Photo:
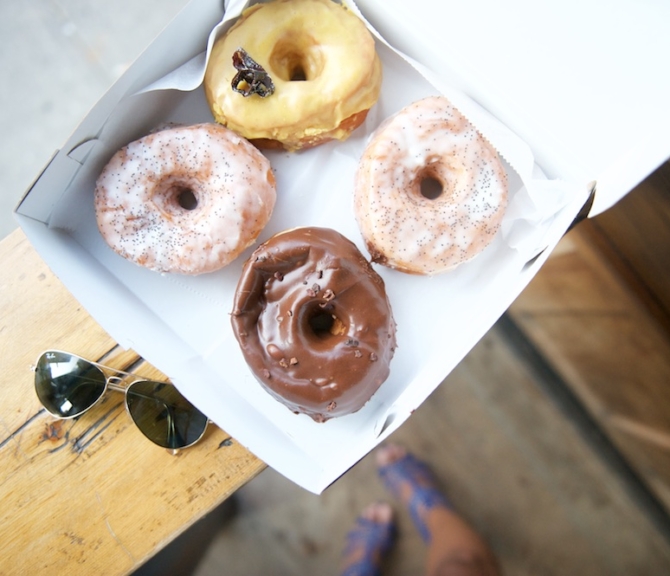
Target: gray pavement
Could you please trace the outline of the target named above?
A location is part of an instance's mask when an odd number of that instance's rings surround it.
[[[188,1],[182,0],[0,0],[0,73],[5,79],[0,95],[0,133],[2,140],[0,159],[0,240],[17,227],[12,212],[21,197],[54,153],[64,142],[94,104],[172,18]]]

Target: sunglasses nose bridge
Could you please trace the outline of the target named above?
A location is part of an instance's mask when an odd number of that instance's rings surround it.
[[[111,389],[118,390],[123,390],[124,387],[122,386],[124,379],[120,377],[111,375],[113,376],[106,376],[107,384]]]

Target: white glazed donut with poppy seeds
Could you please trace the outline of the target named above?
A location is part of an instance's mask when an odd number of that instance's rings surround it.
[[[95,206],[98,227],[104,239],[114,251],[132,262],[155,271],[195,275],[217,270],[228,264],[254,242],[270,218],[276,201],[275,179],[268,160],[246,140],[225,127],[211,122],[189,126],[180,126],[155,132],[129,144],[116,153],[102,171],[96,183]]]
[[[495,149],[480,135],[471,123],[442,96],[433,96],[415,102],[388,119],[372,135],[360,161],[355,180],[354,204],[356,219],[373,262],[408,273],[430,275],[444,272],[472,259],[490,243],[500,226],[507,204],[507,175]]]

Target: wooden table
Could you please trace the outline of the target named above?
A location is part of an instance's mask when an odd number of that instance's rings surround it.
[[[121,369],[139,359],[134,352],[120,349],[69,293],[40,258],[19,229],[0,242],[0,398],[0,540],[2,547],[0,574],[126,574],[133,571],[192,524],[205,515],[260,472],[266,466],[216,426],[210,426],[202,442],[173,456],[145,439],[126,414],[121,394],[110,392],[98,406],[75,420],[59,421],[48,415],[34,394],[32,365],[42,351],[51,348],[70,351]],[[137,372],[145,377],[159,378],[163,375],[143,361]]]

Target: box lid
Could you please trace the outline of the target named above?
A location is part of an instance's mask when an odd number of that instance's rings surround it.
[[[357,0],[362,13],[394,46],[440,74],[451,74],[450,81],[491,112],[529,144],[537,160],[549,177],[597,184],[597,192],[591,215],[597,214],[616,202],[670,156],[670,74],[666,73],[670,51],[670,4],[651,0],[565,0],[539,3],[533,0],[447,0],[438,4],[428,0]]]

